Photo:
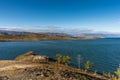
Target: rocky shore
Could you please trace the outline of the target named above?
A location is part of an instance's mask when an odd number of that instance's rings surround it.
[[[109,80],[107,79],[101,75],[96,74],[88,72],[83,71],[79,69],[68,66],[61,64],[57,64],[56,61],[46,56],[39,55],[35,55],[31,50],[30,52],[28,52],[22,55],[17,56],[14,60],[0,60],[0,80]]]

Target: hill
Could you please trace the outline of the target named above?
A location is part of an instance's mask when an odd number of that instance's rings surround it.
[[[60,36],[56,35],[43,34],[37,33],[29,33],[25,34],[0,34],[0,41],[29,41],[42,40],[65,40],[72,39],[72,37],[71,36],[59,35]]]
[[[33,41],[37,40],[35,41],[40,40],[64,40],[79,39],[86,39],[84,40],[88,39],[86,40],[90,39],[94,39],[101,38],[103,37],[99,35],[95,35],[91,34],[92,35],[88,34],[90,35],[87,34],[78,36],[74,35],[72,35],[65,33],[51,33],[53,32],[49,33],[51,32],[39,33],[30,32],[26,32],[22,31],[24,32],[20,31],[22,32],[16,31],[12,31],[4,30],[0,30],[0,41]]]

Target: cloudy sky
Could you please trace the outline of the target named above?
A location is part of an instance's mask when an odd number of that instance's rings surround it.
[[[43,32],[47,31],[52,32],[60,32],[58,31],[65,32],[107,32],[120,33],[120,0],[0,0],[0,29],[13,30],[20,30],[38,32]]]

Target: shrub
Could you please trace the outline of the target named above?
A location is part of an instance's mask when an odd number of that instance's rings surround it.
[[[93,65],[94,64],[90,61],[87,61],[85,65],[86,70],[89,70]]]
[[[71,60],[71,57],[69,56],[63,56],[63,64],[64,62],[67,66],[70,62]]]
[[[115,70],[115,74],[117,75],[117,80],[120,80],[120,64],[118,68],[116,72]]]
[[[56,54],[57,62],[59,64],[63,63],[62,62],[62,55],[60,54]]]

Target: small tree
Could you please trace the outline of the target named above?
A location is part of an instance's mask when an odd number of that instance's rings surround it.
[[[93,65],[94,64],[90,61],[87,61],[85,65],[86,70],[89,70]]]
[[[120,64],[119,66],[116,72],[115,72],[118,78],[117,80],[120,80]]]
[[[80,53],[77,57],[78,67],[80,70],[80,64],[82,59]]]
[[[112,80],[118,80],[116,76],[114,75],[112,75]]]
[[[57,62],[59,64],[63,63],[62,62],[62,55],[60,54],[56,54]]]
[[[67,66],[70,62],[71,60],[71,57],[69,56],[63,56],[63,61]]]

